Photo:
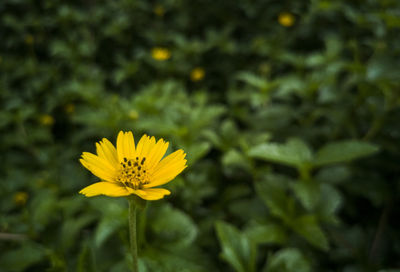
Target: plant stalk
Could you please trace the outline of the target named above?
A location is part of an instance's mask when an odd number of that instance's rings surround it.
[[[129,197],[128,199],[129,203],[129,224],[130,244],[131,253],[133,260],[133,272],[139,272],[138,268],[137,237],[137,231],[136,227],[137,221],[136,219],[137,209],[134,198],[133,197]]]

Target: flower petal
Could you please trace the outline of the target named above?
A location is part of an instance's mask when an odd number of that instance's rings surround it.
[[[185,162],[181,165],[169,170],[166,174],[160,175],[158,177],[154,178],[150,181],[151,182],[142,186],[145,188],[149,188],[162,185],[167,183],[172,180],[179,174],[187,167],[186,163],[186,159]]]
[[[104,159],[113,169],[117,168],[119,163],[118,161],[118,157],[117,152],[115,148],[111,142],[108,139],[104,138],[98,143],[96,143],[96,150],[99,157]]]
[[[155,138],[154,136],[152,137],[148,137],[147,140],[144,145],[142,151],[140,155],[141,158],[146,157],[147,160],[148,158],[151,153],[151,152],[154,148],[156,144]]]
[[[188,161],[185,158],[186,154],[182,150],[178,150],[165,158],[156,166],[152,175],[151,176],[149,184],[144,185],[144,188],[149,188],[165,184],[173,179],[187,167],[186,162]]]
[[[126,196],[132,193],[125,189],[125,187],[117,185],[118,184],[107,182],[98,182],[93,184],[86,187],[79,192],[80,193],[88,197],[90,197],[100,195],[104,195],[114,197]]]
[[[170,195],[171,192],[168,190],[161,188],[154,188],[150,189],[146,189],[138,190],[134,190],[134,193],[140,197],[146,200],[158,200],[162,198],[166,195]]]
[[[82,157],[80,160],[81,164],[85,167],[95,175],[101,179],[111,182],[115,181],[114,180],[114,177],[116,170],[109,165],[104,159],[91,153],[85,152],[82,153]]]
[[[157,172],[169,167],[171,164],[175,164],[176,162],[183,161],[186,155],[182,149],[180,149],[172,153],[166,157],[158,164],[154,167],[153,171],[153,175],[156,175],[157,173]]]
[[[151,144],[151,138],[145,134],[144,134],[139,141],[137,147],[136,152],[136,156],[140,158],[144,157],[147,155],[149,148]],[[155,143],[155,139],[153,139],[154,141]]]
[[[117,137],[117,148],[118,158],[119,162],[122,162],[124,158],[131,159],[135,158],[135,147],[134,138],[132,132],[126,132],[120,131]]]
[[[162,139],[160,139],[148,154],[147,163],[147,167],[149,170],[150,171],[159,163],[161,159],[164,155],[168,148],[169,144],[169,142],[166,142]]]

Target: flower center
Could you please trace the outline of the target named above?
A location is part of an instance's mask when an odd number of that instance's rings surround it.
[[[123,158],[123,161],[120,163],[121,167],[118,175],[116,181],[120,183],[123,186],[129,187],[133,189],[141,189],[143,185],[149,183],[145,164],[146,158],[144,157],[139,160],[139,157],[136,157],[136,159],[131,159]]]

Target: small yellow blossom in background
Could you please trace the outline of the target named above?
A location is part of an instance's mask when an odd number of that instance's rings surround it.
[[[31,34],[27,34],[25,37],[25,43],[29,45],[32,45],[34,42],[34,38]]]
[[[29,197],[27,193],[25,192],[19,192],[15,193],[14,197],[14,201],[17,205],[21,206],[25,205]]]
[[[165,10],[164,10],[163,6],[159,5],[156,5],[153,11],[157,16],[161,17],[165,14]]]
[[[53,125],[55,121],[53,117],[51,115],[47,114],[44,114],[40,116],[39,120],[42,125],[49,126]]]
[[[75,105],[71,103],[69,103],[65,105],[64,109],[66,113],[71,114],[75,111]]]
[[[143,134],[136,147],[132,132],[126,132],[120,131],[117,138],[116,149],[110,141],[104,138],[100,142],[96,143],[96,149],[97,155],[83,151],[80,163],[95,175],[101,179],[101,181],[86,187],[79,192],[88,197],[103,195],[114,197],[128,196],[134,194],[145,200],[159,200],[171,192],[162,188],[153,188],[167,183],[172,180],[187,167],[185,157],[186,155],[182,148],[163,158],[163,157],[168,148],[169,143],[161,139],[156,142],[155,137],[150,137]]]
[[[133,120],[137,120],[139,117],[139,113],[135,110],[130,110],[128,113],[128,117]]]
[[[204,69],[200,67],[197,67],[193,69],[190,74],[190,79],[195,82],[199,81],[203,79],[205,75],[205,71]]]
[[[293,26],[294,22],[295,22],[295,18],[293,14],[287,12],[283,12],[279,14],[278,20],[279,24],[280,24],[285,27],[289,27]]]
[[[157,47],[156,47],[152,49],[151,54],[153,59],[160,61],[168,60],[170,58],[171,54],[169,50],[165,48]]]

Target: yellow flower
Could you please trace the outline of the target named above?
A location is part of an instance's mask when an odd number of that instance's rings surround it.
[[[51,115],[45,114],[40,116],[39,120],[42,125],[49,126],[53,125],[55,121],[53,117]]]
[[[96,146],[97,155],[84,151],[80,160],[81,164],[102,180],[83,189],[79,192],[88,197],[99,195],[104,195],[114,197],[126,196],[135,194],[146,200],[159,200],[171,192],[162,188],[153,188],[167,183],[172,180],[187,167],[185,157],[186,155],[182,149],[176,151],[164,158],[163,157],[168,147],[169,143],[161,139],[156,142],[155,138],[143,135],[135,148],[133,133],[120,131],[117,138],[116,149],[111,142],[104,138]]]
[[[28,199],[28,194],[25,192],[17,192],[14,196],[14,201],[17,205],[21,206],[25,205]]]
[[[289,27],[293,26],[293,25],[295,21],[295,16],[294,18],[293,14],[287,12],[283,12],[279,14],[278,21],[281,25],[285,27]]]
[[[29,34],[25,36],[25,43],[29,45],[32,45],[34,42],[34,37],[30,34]]]
[[[154,10],[153,10],[156,15],[160,17],[162,17],[164,15],[165,11],[163,7],[164,6],[158,5],[156,6],[155,6]]]
[[[135,110],[130,110],[128,113],[128,117],[133,120],[137,120],[139,117],[139,113]]]
[[[170,51],[168,49],[159,47],[155,47],[157,48],[153,48],[151,53],[153,58],[154,59],[159,61],[163,61],[169,59],[171,55]]]
[[[71,103],[69,103],[65,105],[64,109],[66,113],[71,114],[75,111],[75,105]]]
[[[190,76],[191,80],[195,82],[198,81],[202,80],[204,78],[205,74],[205,72],[203,68],[199,67],[198,67],[196,68],[195,68],[191,71]]]

